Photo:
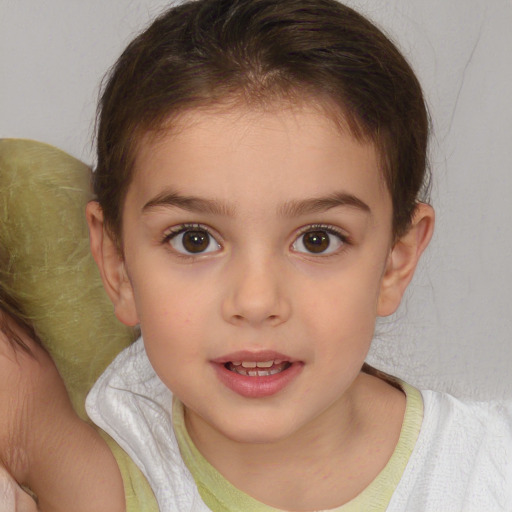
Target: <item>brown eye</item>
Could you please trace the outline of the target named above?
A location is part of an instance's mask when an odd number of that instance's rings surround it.
[[[315,253],[319,253],[323,252],[327,250],[330,244],[329,236],[326,232],[322,231],[312,231],[314,232],[309,232],[303,235],[303,243],[305,248],[310,252]]]
[[[333,253],[341,247],[344,243],[345,239],[342,235],[328,229],[311,229],[310,231],[306,231],[298,237],[292,245],[293,250],[300,253],[325,255]]]
[[[210,242],[210,238],[207,232],[201,231],[188,231],[183,234],[183,240],[182,242],[185,249],[189,252],[193,253],[197,253],[204,252],[208,247]]]
[[[212,236],[205,229],[189,229],[185,228],[172,236],[169,241],[169,243],[177,252],[185,254],[200,254],[212,252],[217,250],[221,247]]]

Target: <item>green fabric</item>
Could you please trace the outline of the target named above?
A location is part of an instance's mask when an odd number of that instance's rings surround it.
[[[126,508],[126,512],[158,512],[158,505],[150,486],[145,477],[126,452],[111,438],[106,433],[102,432],[103,436],[113,453],[116,459],[122,475],[125,494]]]
[[[366,489],[351,501],[342,506],[328,512],[385,512],[393,493],[401,478],[417,440],[423,419],[423,404],[420,392],[413,387],[403,382],[398,383],[407,396],[405,415],[398,443],[392,456],[386,466]],[[182,456],[195,481],[202,499],[213,512],[284,512],[280,510],[263,504],[239,490],[224,478],[201,454],[195,446],[186,429],[183,405],[175,398],[173,406],[173,423]]]
[[[0,145],[0,284],[23,308],[27,318],[33,325],[44,346],[51,354],[64,380],[75,409],[82,418],[87,419],[84,404],[86,395],[94,382],[118,353],[133,341],[135,333],[118,322],[114,315],[112,306],[104,291],[97,268],[90,254],[87,228],[84,213],[85,205],[93,197],[90,188],[91,171],[86,165],[54,147],[30,140],[2,139]],[[133,489],[127,497],[127,511],[158,511],[156,503],[145,479],[132,462],[113,442],[109,442],[121,467],[126,489]]]

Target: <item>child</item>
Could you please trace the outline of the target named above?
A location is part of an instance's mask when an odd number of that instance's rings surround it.
[[[114,458],[107,445],[91,426],[80,419],[73,410],[64,385],[53,362],[48,354],[42,347],[30,323],[25,318],[20,308],[4,288],[0,286],[0,511],[5,512],[59,511],[108,512],[124,510],[124,504],[121,477]],[[33,492],[16,483],[26,484]]]
[[[139,325],[143,337],[116,358],[91,391],[86,405],[91,418],[126,450],[148,478],[161,510],[244,510],[428,510],[505,510],[512,501],[510,408],[491,404],[464,404],[441,394],[420,391],[364,365],[377,317],[390,315],[396,308],[433,231],[433,208],[420,201],[425,178],[428,119],[420,86],[401,54],[370,22],[333,0],[201,0],[173,7],[130,44],[116,64],[102,96],[98,136],[98,163],[94,183],[97,200],[87,207],[92,251],[118,318],[127,325]]]
[[[11,396],[18,393],[19,382],[15,382],[7,389],[5,388],[13,382],[12,375],[16,376],[16,364],[20,357],[11,357],[15,354],[24,355],[23,351],[27,351],[28,346],[23,338],[33,340],[37,338],[30,325],[21,318],[15,323],[10,315],[4,311],[8,308],[11,312],[18,309],[8,295],[4,293],[3,288],[0,287],[0,366],[2,378],[2,385],[0,389],[2,409],[11,400]],[[36,502],[30,496],[6,471],[3,466],[8,465],[20,480],[24,479],[20,475],[20,460],[14,451],[7,450],[6,445],[19,446],[19,441],[13,436],[19,429],[18,425],[11,425],[8,420],[11,420],[9,410],[5,410],[1,416],[1,447],[2,445],[0,472],[0,498],[1,510],[33,512],[37,510]],[[28,363],[24,363],[25,369]]]
[[[433,231],[433,209],[420,201],[425,175],[428,121],[421,89],[411,69],[393,45],[370,22],[337,2],[326,0],[202,0],[172,8],[127,47],[112,72],[101,101],[95,190],[98,200],[87,207],[92,251],[120,321],[140,326],[143,337],[116,359],[92,390],[87,404],[90,417],[126,449],[146,474],[162,510],[213,510],[402,510],[502,510],[512,502],[510,424],[489,405],[464,405],[443,395],[419,392],[406,384],[363,367],[377,317],[393,314]]]

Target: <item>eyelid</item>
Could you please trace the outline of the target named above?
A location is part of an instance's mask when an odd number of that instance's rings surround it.
[[[295,239],[304,234],[308,232],[317,230],[320,231],[325,231],[329,233],[337,236],[345,243],[349,243],[350,241],[348,234],[340,228],[330,224],[310,224],[302,227],[298,229]]]
[[[214,236],[211,229],[207,226],[199,223],[183,223],[170,227],[165,230],[163,238],[164,240],[169,239],[185,231],[196,229],[205,231],[211,235]]]
[[[298,228],[297,232],[297,236],[309,231],[320,230],[324,230],[340,236],[344,238],[348,238],[348,235],[340,228],[334,225],[330,224],[318,223],[308,224]]]
[[[340,253],[346,245],[351,245],[350,237],[343,230],[336,226],[329,224],[310,224],[299,228],[294,237],[291,247],[293,251],[294,244],[296,244],[300,237],[309,232],[320,231],[324,231],[329,234],[338,237],[341,243],[341,248],[331,252],[325,253],[315,253],[311,252],[295,251],[300,254],[310,255],[316,258],[333,256]]]
[[[162,245],[171,245],[170,241],[182,233],[189,231],[198,230],[206,232],[215,242],[222,249],[222,242],[221,244],[222,237],[215,231],[206,225],[199,223],[195,223],[184,223],[169,227],[165,231],[161,241]],[[188,258],[195,258],[218,251],[211,251],[194,254],[193,253],[187,254],[176,250],[172,250],[181,257]]]

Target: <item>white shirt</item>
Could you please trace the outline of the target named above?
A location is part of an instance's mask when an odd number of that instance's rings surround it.
[[[445,394],[423,390],[424,417],[419,436],[406,468],[387,508],[387,512],[512,512],[512,402],[465,403]],[[124,350],[105,371],[89,394],[86,404],[87,411],[91,419],[111,436],[131,457],[147,478],[162,512],[201,512],[209,510],[201,499],[193,478],[182,459],[172,425],[172,394],[156,375],[145,353],[143,342],[140,338],[136,343]]]

